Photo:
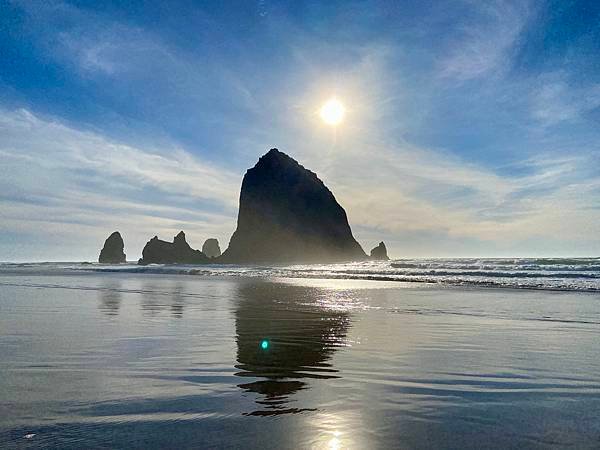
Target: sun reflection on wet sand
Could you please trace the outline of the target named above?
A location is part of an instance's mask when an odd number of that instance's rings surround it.
[[[331,412],[319,411],[311,416],[307,424],[313,431],[313,437],[310,443],[310,448],[329,450],[336,450],[352,448],[362,448],[361,443],[356,441],[351,428],[356,425],[356,421],[360,417],[355,417],[357,413],[352,411],[344,412]]]

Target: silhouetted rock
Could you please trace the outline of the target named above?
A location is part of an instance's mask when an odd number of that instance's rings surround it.
[[[371,259],[376,260],[389,260],[389,258],[387,254],[387,250],[385,245],[384,242],[380,242],[377,247],[373,248],[370,253],[370,255]]]
[[[202,251],[207,257],[211,258],[215,258],[221,256],[221,252],[218,240],[213,238],[208,238],[204,243],[202,247]]]
[[[126,260],[126,256],[124,253],[124,243],[122,238],[119,232],[115,231],[107,238],[102,249],[101,248],[100,254],[98,260],[101,263],[110,263],[114,264],[119,263],[124,263]]]
[[[366,259],[366,254],[353,236],[344,210],[339,204],[331,192],[315,174],[301,166],[293,159],[276,149],[271,149],[268,153],[262,156],[254,167],[248,170],[244,176],[241,189],[237,228],[232,237],[228,248],[221,257],[222,262],[240,263],[255,262],[325,262]]]
[[[160,240],[157,236],[153,237],[145,246],[142,253],[142,258],[137,262],[140,264],[148,264],[152,263],[167,264],[175,263],[186,264],[199,264],[208,262],[209,258],[200,251],[192,249],[186,241],[184,232],[182,230],[174,239],[172,243]]]

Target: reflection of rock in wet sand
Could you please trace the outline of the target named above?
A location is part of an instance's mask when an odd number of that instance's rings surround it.
[[[179,318],[183,316],[185,304],[185,298],[184,287],[183,283],[173,282],[167,287],[159,284],[151,283],[145,283],[141,292],[142,294],[140,306],[142,311],[145,315],[154,316],[161,314],[164,311],[169,310],[172,317]]]
[[[114,316],[118,315],[122,298],[122,295],[120,291],[121,287],[121,283],[108,283],[100,292],[100,300],[99,309],[106,314],[110,316]]]
[[[307,287],[267,283],[240,285],[236,316],[237,348],[238,376],[263,378],[261,380],[238,385],[242,389],[259,394],[263,397],[255,402],[264,408],[249,415],[272,415],[301,412],[312,409],[292,407],[290,397],[297,391],[309,388],[308,379],[318,379],[337,378],[336,371],[332,366],[330,360],[337,347],[343,344],[349,325],[349,318],[346,312],[328,310],[318,303],[317,290]]]

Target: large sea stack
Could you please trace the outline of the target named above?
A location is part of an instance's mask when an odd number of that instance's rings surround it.
[[[227,263],[290,262],[330,262],[366,259],[366,254],[353,236],[344,210],[339,204],[332,193],[316,175],[285,154],[276,149],[272,149],[262,156],[254,167],[248,170],[244,176],[241,189],[237,228],[220,260]]]
[[[209,258],[200,251],[192,249],[186,241],[185,235],[182,230],[174,239],[172,243],[161,240],[156,236],[146,243],[142,253],[142,258],[137,262],[143,265],[152,263],[163,264],[200,264],[209,262]]]
[[[119,232],[115,231],[107,238],[105,242],[103,247],[100,252],[98,262],[103,263],[114,264],[126,262],[126,256],[124,252],[124,243],[122,238]]]

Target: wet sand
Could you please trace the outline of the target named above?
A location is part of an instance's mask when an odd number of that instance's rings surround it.
[[[272,279],[145,274],[91,273],[76,275],[0,275],[0,447],[123,448],[483,448],[565,448],[596,448],[600,442],[600,346],[600,294],[445,287],[434,285],[350,280]]]

